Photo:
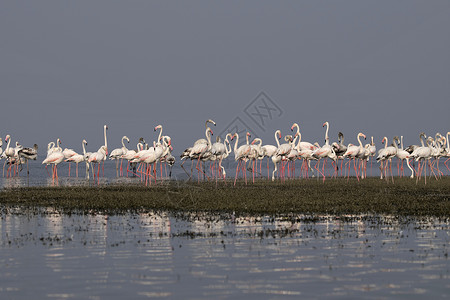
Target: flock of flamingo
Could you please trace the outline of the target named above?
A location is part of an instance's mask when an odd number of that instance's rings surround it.
[[[363,145],[362,138],[367,139],[366,134],[359,132],[356,137],[357,144],[344,145],[344,135],[339,131],[337,142],[330,143],[328,122],[323,123],[325,129],[325,144],[321,146],[318,142],[313,143],[302,141],[299,124],[294,123],[291,128],[292,134],[284,136],[284,143],[279,143],[282,137],[280,129],[274,132],[276,145],[264,145],[259,137],[250,141],[251,134],[247,132],[245,136],[245,143],[239,147],[239,133],[228,133],[223,141],[218,136],[215,143],[211,141],[213,132],[210,126],[217,124],[211,118],[205,122],[205,137],[195,141],[192,147],[186,148],[180,156],[182,161],[181,166],[191,180],[194,164],[198,174],[198,181],[205,179],[226,181],[226,172],[222,162],[233,152],[237,164],[234,185],[241,173],[247,185],[247,172],[252,172],[252,180],[255,181],[255,176],[262,176],[262,161],[267,157],[267,178],[273,181],[278,177],[281,181],[295,177],[296,161],[301,161],[300,177],[319,176],[324,182],[327,176],[326,163],[331,161],[333,171],[328,175],[332,177],[343,176],[349,179],[351,164],[358,181],[367,177],[367,163],[376,160],[380,165],[381,174],[380,178],[393,181],[392,160],[397,157],[398,176],[404,176],[404,160],[411,172],[410,177],[420,181],[422,173],[426,184],[428,166],[429,175],[438,179],[444,174],[439,168],[439,160],[442,156],[447,158],[444,163],[449,171],[450,150],[449,131],[445,136],[437,132],[434,137],[419,133],[420,145],[403,146],[403,137],[395,136],[390,145],[387,136],[382,139],[384,146],[377,152],[373,137],[371,137],[370,143]],[[69,177],[70,175],[70,163],[76,163],[76,174],[78,178],[78,164],[85,163],[86,178],[89,179],[91,171],[94,178],[100,178],[100,165],[104,171],[104,161],[108,158],[116,161],[116,176],[124,176],[123,164],[125,160],[127,173],[139,177],[148,186],[157,180],[157,166],[159,162],[161,178],[163,178],[162,164],[170,166],[169,178],[176,159],[172,153],[171,137],[162,134],[162,124],[153,129],[160,132],[156,140],[149,144],[141,137],[134,149],[129,149],[124,145],[131,140],[126,136],[121,137],[122,147],[108,152],[107,133],[108,127],[104,124],[104,144],[95,152],[86,152],[87,140],[82,141],[82,155],[69,148],[61,149],[61,139],[48,143],[47,155],[41,164],[53,166],[50,175],[53,180],[58,179],[57,166],[63,162],[69,163]],[[3,142],[0,137],[0,159],[4,159],[3,176],[7,164],[7,177],[18,176],[23,164],[27,165],[28,174],[28,160],[36,160],[38,148],[36,144],[32,147],[23,147],[17,141],[15,147],[10,146],[11,136],[7,135],[5,139],[7,146],[3,152]],[[186,160],[191,160],[191,169],[190,174],[184,167]],[[270,159],[274,167],[271,175],[269,169]],[[210,163],[209,168],[204,167],[208,161]]]

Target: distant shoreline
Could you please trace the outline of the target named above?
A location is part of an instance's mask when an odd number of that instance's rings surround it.
[[[138,184],[130,185],[114,184],[95,186],[31,187],[7,188],[0,191],[0,209],[5,212],[15,209],[26,212],[37,208],[50,207],[62,213],[92,213],[119,214],[157,210],[180,212],[199,212],[247,214],[255,215],[318,214],[342,215],[355,214],[387,214],[397,216],[412,216],[450,218],[450,177],[446,176],[438,180],[430,179],[425,186],[423,179],[416,184],[416,180],[408,178],[395,178],[392,184],[378,178],[368,178],[358,182],[355,178],[345,179],[340,178],[323,181],[315,179],[280,182],[270,182],[263,180],[246,185],[241,179],[235,187],[230,183],[200,182],[202,183],[172,181],[160,183],[148,187]]]

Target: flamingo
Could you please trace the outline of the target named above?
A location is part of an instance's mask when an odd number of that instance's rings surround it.
[[[431,156],[432,150],[431,144],[432,138],[428,137],[426,141],[427,146],[422,146],[417,148],[411,153],[410,157],[419,162],[418,171],[418,175],[416,179],[418,181],[420,178],[424,167],[425,170],[425,185],[426,183],[426,164],[425,160],[427,160],[432,157]],[[420,161],[424,161],[421,168]]]
[[[141,137],[138,142],[136,146],[136,150],[131,149],[127,151],[127,153],[121,156],[123,157],[120,158],[127,160],[127,177],[129,172],[134,173],[132,174],[136,175],[136,173],[132,171],[129,170],[129,167],[135,162],[131,162],[134,160],[135,155],[139,152],[143,150],[143,143],[145,143],[144,139]]]
[[[180,157],[182,161],[181,166],[187,175],[189,175],[189,181],[192,177],[193,167],[193,161],[195,156],[196,158],[196,155],[191,155],[191,153],[193,149],[193,147],[189,147],[184,150],[180,156]],[[191,160],[191,173],[189,174],[184,167],[184,164],[188,158]],[[208,143],[207,139],[200,138],[202,139],[199,139],[194,142],[194,146],[198,145],[199,144],[203,145],[208,144]],[[216,126],[216,124],[212,119],[208,119],[205,123],[205,128],[207,131],[208,127],[208,123],[210,123]]]
[[[156,164],[158,160],[168,154],[168,153],[170,149],[170,139],[168,143],[164,137],[162,140],[162,144],[157,145],[155,141],[154,144],[153,148],[150,148],[148,152],[142,157],[141,156],[141,161],[148,165],[146,173],[146,186],[148,183],[149,180],[151,186],[151,181],[150,177],[152,165],[154,169],[155,179],[155,183],[156,181]]]
[[[329,128],[329,124],[330,123],[327,122],[323,123],[323,127],[327,126],[326,127],[325,140],[325,145],[321,146],[323,147],[317,149],[313,152],[313,156],[317,158],[318,160],[315,166],[315,168],[318,172],[322,174],[323,178],[323,181],[325,181],[325,168],[326,160],[324,160],[322,169],[321,173],[317,166],[320,164],[320,160],[323,158],[327,158],[327,157],[333,160],[334,161],[336,161],[337,157],[333,149],[329,143],[329,138],[328,134]]]
[[[24,148],[19,150],[18,153],[19,158],[22,158],[26,160],[27,166],[27,176],[29,175],[29,171],[28,162],[31,158],[31,160],[35,160],[37,159],[38,149],[38,145],[36,144],[34,144],[33,148],[27,147]]]
[[[402,144],[403,146],[402,140],[399,139],[398,136],[395,136],[394,139],[394,146],[396,149],[396,156],[400,161],[401,159],[401,168],[399,171],[399,175],[403,175],[403,161],[406,160],[408,168],[411,170],[411,174],[410,178],[413,178],[414,176],[414,172],[410,165],[409,164],[409,155],[410,155],[406,150],[402,149]],[[401,143],[400,148],[398,148],[398,144],[399,142]],[[398,168],[399,170],[399,165],[398,164]]]
[[[238,177],[239,168],[242,161],[244,164],[243,169],[245,181],[246,185],[247,183],[246,172],[245,167],[246,161],[251,150],[251,148],[249,144],[249,138],[251,135],[248,131],[246,134],[246,144],[242,145],[238,148],[239,138],[238,132],[234,134],[234,137],[236,137],[236,141],[234,147],[235,161],[239,162],[238,163],[236,169],[236,173],[235,178],[234,185],[236,185],[237,175]]]
[[[111,151],[109,158],[112,160],[116,160],[116,174],[118,177],[119,167],[119,159],[120,161],[120,172],[123,177],[123,173],[122,167],[123,157],[128,151],[124,143],[124,140],[127,140],[127,143],[129,143],[129,139],[127,136],[123,136],[121,140],[122,146],[121,148],[117,148]]]
[[[98,168],[97,174],[97,178],[99,179],[100,167],[100,163],[104,161],[104,160],[107,155],[107,147],[104,145],[102,145],[98,151],[91,154],[88,159],[88,162],[92,164],[97,164]],[[95,172],[93,167],[93,175],[95,179]]]
[[[338,135],[338,142],[333,142],[332,145],[333,150],[335,153],[337,157],[337,160],[341,160],[341,175],[342,177],[343,154],[347,151],[347,147],[344,143],[344,136],[342,132],[339,132]]]
[[[264,151],[261,146],[263,141],[259,138],[255,138],[250,144],[251,149],[248,155],[248,159],[251,161],[252,167],[252,180],[254,184],[255,178],[255,174],[257,171],[257,160],[262,160],[264,157]]]
[[[80,162],[86,161],[86,154],[85,145],[87,145],[87,141],[84,139],[83,138],[82,144],[83,154],[76,154],[65,160],[68,162],[72,162],[76,163],[76,176],[78,179],[78,166]],[[87,170],[87,175],[89,174]]]
[[[5,160],[5,162],[3,166],[3,175],[4,177],[4,172],[5,164],[9,161],[13,159],[15,154],[15,149],[10,147],[11,138],[9,134],[5,136],[5,142],[7,142],[7,144],[6,148],[4,152]],[[9,173],[10,175],[11,166],[11,164],[8,168],[7,173],[7,178]]]
[[[220,142],[220,137],[217,137],[216,143],[213,144],[211,148],[211,152],[213,156],[217,159],[218,159],[218,171],[220,170],[222,179],[225,179],[225,171],[223,167],[222,166],[222,161],[224,157],[224,156],[227,152],[226,142],[227,142],[229,137],[233,137],[231,133],[228,133],[225,138],[224,143]],[[217,180],[217,175],[216,178]]]
[[[211,144],[211,135],[213,135],[213,132],[209,126],[205,131],[206,141],[206,143],[200,143],[194,144],[190,153],[189,156],[192,159],[198,159],[196,168],[198,172],[198,182],[200,179],[200,171],[204,171],[199,168],[200,160],[205,156],[209,154],[205,154],[210,151],[212,145]]]
[[[172,170],[172,169],[174,165],[176,160],[174,156],[170,153],[172,152],[170,150],[169,152],[165,158],[165,160],[169,166],[169,178],[171,178]]]
[[[270,160],[272,156],[274,156],[277,151],[278,147],[273,145],[268,144],[261,147],[261,148],[267,158],[267,176],[269,180],[269,158]],[[275,131],[275,140],[279,143],[277,138],[277,134]]]
[[[447,158],[448,157],[449,157],[444,163],[448,170],[450,171],[450,169],[448,165],[447,164],[447,163],[450,159],[450,138],[449,140],[450,136],[449,137],[450,133],[450,130],[448,133],[447,131],[446,138],[447,146],[445,150]]]
[[[193,143],[195,144],[193,145],[202,144],[208,143],[207,139],[204,139],[202,138],[197,140]],[[205,125],[205,129],[209,128],[208,127],[208,123],[210,123],[214,125],[215,127],[216,125],[216,121],[215,123],[212,119],[208,119],[207,121],[206,119]]]
[[[62,152],[66,160],[65,161],[69,163],[69,168],[68,175],[70,178],[71,168],[71,161],[69,160],[68,159],[75,155],[79,154],[77,153],[72,149],[66,148]]]
[[[59,147],[56,148],[58,149],[52,150],[56,147],[54,147],[47,157],[42,163],[43,164],[47,165],[52,164],[52,177],[53,183],[55,179],[58,180],[57,167],[57,165],[63,161],[64,159],[64,154],[62,153],[62,149]]]
[[[291,130],[292,132],[295,127],[297,130],[296,134],[293,136],[299,136],[298,150],[305,149],[315,150],[315,146],[312,144],[308,142],[302,141],[301,134],[299,130],[299,125],[296,123],[295,123],[291,126]]]
[[[354,162],[354,167],[357,179],[359,182],[359,177],[358,172],[356,168],[356,159],[358,155],[360,152],[364,152],[364,148],[360,139],[361,137],[365,137],[363,138],[366,139],[366,137],[363,133],[359,132],[357,136],[357,139],[359,143],[359,146],[357,146],[349,144],[347,148],[347,151],[344,153],[343,158],[348,157]],[[351,161],[349,161],[348,174],[348,178],[349,180],[350,170],[350,165]]]
[[[288,176],[295,178],[295,161],[298,157],[299,153],[296,148],[295,144],[297,139],[300,136],[296,135],[293,138],[291,135],[287,135],[286,137],[285,135],[285,141],[289,142],[290,146],[291,144],[291,149],[289,153],[286,157],[288,169]],[[291,163],[292,165],[291,169],[290,167]]]
[[[281,137],[281,131],[277,130],[275,133],[276,140],[277,144],[278,147],[276,152],[272,157],[272,162],[274,163],[275,167],[274,171],[272,173],[272,181],[274,181],[275,177],[275,171],[276,173],[278,169],[277,167],[277,163],[281,162],[283,165],[283,161],[287,158],[286,157],[290,152],[292,148],[292,144],[290,143],[284,143],[280,145],[279,140]],[[283,178],[284,171],[284,167],[282,164],[282,176]],[[296,135],[298,134],[297,132]],[[277,138],[278,135],[278,140]]]
[[[383,172],[386,179],[388,179],[386,172],[387,172],[387,168],[389,164],[390,161],[392,165],[392,159],[396,154],[396,148],[393,146],[389,146],[387,145],[388,141],[387,137],[383,137],[382,143],[385,143],[385,147],[379,150],[376,160],[380,162],[380,170],[381,172],[380,179],[383,179]],[[390,167],[390,171],[392,179],[393,180],[392,170],[392,166],[391,165]],[[384,161],[386,161],[386,165],[384,167],[383,165]]]

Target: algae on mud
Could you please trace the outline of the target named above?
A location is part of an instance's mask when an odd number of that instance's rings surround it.
[[[402,216],[433,216],[446,218],[450,216],[450,177],[444,177],[439,180],[429,180],[427,184],[406,178],[396,178],[393,184],[377,178],[368,178],[358,182],[353,177],[349,181],[341,178],[328,180],[324,182],[315,179],[303,180],[289,180],[283,183],[279,182],[258,181],[253,184],[246,185],[241,181],[235,186],[229,184],[206,182],[199,183],[170,181],[148,187],[141,185],[122,185],[10,188],[0,191],[0,205],[2,209],[17,208],[50,207],[64,213],[97,213],[118,214],[137,211],[161,210],[195,212],[233,212],[237,214],[288,214],[292,213],[345,215],[350,214],[386,214]]]

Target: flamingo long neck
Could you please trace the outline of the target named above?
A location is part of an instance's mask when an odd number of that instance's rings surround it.
[[[7,152],[9,150],[11,138],[8,138],[8,141],[5,152]]]
[[[385,150],[388,146],[387,143],[388,145],[388,141],[387,137],[384,137],[383,139],[385,142],[385,148],[384,146]]]
[[[397,144],[399,140],[398,139],[394,139],[393,143],[396,150],[398,153],[399,147],[398,149],[398,144]]]
[[[403,136],[401,136],[400,139],[400,145],[401,149],[405,149],[403,147]]]
[[[374,146],[375,144],[374,143],[374,139],[372,135],[371,138],[371,145]]]
[[[300,140],[301,138],[301,137],[299,129],[299,125],[296,123],[294,123],[293,127],[296,127],[297,133],[296,131],[296,135],[300,136]]]
[[[236,134],[236,141],[234,147],[234,152],[237,152],[239,140],[239,136],[237,132]]]
[[[211,129],[208,127],[206,131],[206,136],[208,143],[208,149],[211,149],[212,146],[211,141]]]
[[[250,135],[246,134],[246,144],[249,145],[249,136]]]
[[[329,136],[328,138],[329,125],[327,121],[326,126],[325,141],[326,145],[329,145]]]
[[[124,141],[125,137],[126,136],[122,137],[122,145],[124,149],[125,147]]]
[[[57,139],[56,148],[59,148],[57,149],[62,150],[60,146],[60,139],[59,138]]]
[[[106,148],[107,150],[107,135],[106,134],[107,128],[105,124],[104,129],[104,145]]]
[[[358,140],[360,147],[360,148],[364,148],[363,147],[362,143],[360,139],[361,135],[358,134],[357,140]],[[387,142],[386,143],[387,145]]]
[[[299,131],[297,135],[298,137],[298,142],[296,147],[295,148],[296,150],[300,152],[300,145],[302,137]]]
[[[85,144],[85,140],[83,140],[82,143],[83,155],[86,156]]]
[[[281,131],[277,130],[275,133],[275,139],[278,147],[279,149],[280,145],[277,134]]]
[[[421,134],[420,136],[421,146],[424,147],[423,135]]]
[[[160,142],[162,135],[162,126],[159,127],[160,130],[158,138],[158,142]]]
[[[291,145],[291,148],[295,148],[295,144],[298,137],[299,136],[294,136],[296,137],[292,140],[291,140],[289,144]]]
[[[224,143],[224,144],[226,151],[227,156],[232,151],[230,143],[228,139],[228,138],[232,136],[231,133],[228,133],[225,138]],[[227,147],[227,143],[229,145]],[[228,147],[229,146],[229,149],[228,151]]]

